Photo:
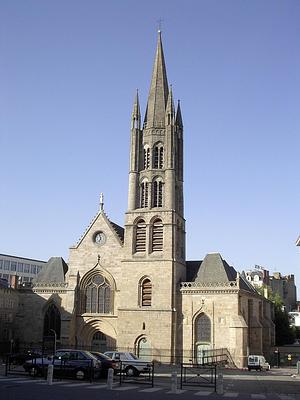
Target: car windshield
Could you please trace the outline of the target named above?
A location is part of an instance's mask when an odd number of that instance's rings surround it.
[[[91,359],[96,359],[97,361],[97,359],[96,355],[95,355],[88,351],[85,352],[87,356],[93,358]]]
[[[94,352],[96,353],[92,352],[93,355],[98,358],[109,360],[110,360],[112,359],[108,356],[102,353]]]

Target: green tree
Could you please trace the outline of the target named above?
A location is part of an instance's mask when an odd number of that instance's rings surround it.
[[[262,295],[264,295],[267,289],[268,298],[274,305],[274,317],[275,331],[275,335],[276,345],[279,346],[289,344],[293,344],[295,340],[295,330],[290,326],[289,321],[288,314],[284,308],[283,301],[281,297],[278,293],[274,293],[269,286],[264,286],[260,288],[256,288],[258,292]]]

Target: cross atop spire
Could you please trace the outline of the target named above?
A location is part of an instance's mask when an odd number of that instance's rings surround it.
[[[165,117],[165,111],[169,93],[167,77],[164,57],[161,36],[161,32],[159,29],[158,34],[157,47],[150,88],[144,124],[145,128],[160,127],[164,127]]]

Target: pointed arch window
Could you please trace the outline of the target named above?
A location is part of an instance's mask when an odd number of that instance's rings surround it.
[[[161,180],[157,180],[153,182],[153,197],[152,195],[153,201],[153,207],[162,207],[163,205],[163,183]]]
[[[148,277],[141,282],[141,291],[140,298],[141,300],[140,305],[144,307],[144,306],[146,307],[151,306],[152,300],[152,284],[150,279]]]
[[[61,318],[59,310],[57,306],[53,303],[51,303],[47,309],[44,318],[44,324],[43,335],[46,336],[51,336],[53,335],[53,331],[55,331],[57,340],[58,339],[60,339],[61,327]]]
[[[211,342],[211,322],[209,317],[205,314],[200,314],[202,315],[198,316],[195,322],[195,336],[196,342],[209,343]]]
[[[157,145],[154,147],[153,156],[153,165],[154,169],[163,169],[164,163],[164,149],[162,145],[160,144],[161,145]]]
[[[155,252],[159,251],[163,251],[163,224],[161,219],[157,219],[153,222],[152,231],[152,251]]]
[[[150,167],[150,148],[148,147],[144,147],[144,169],[149,169]]]
[[[141,184],[140,192],[141,196],[140,203],[141,208],[147,208],[148,206],[149,190],[149,186],[147,181],[143,181]]]
[[[91,276],[86,283],[82,289],[82,299],[83,297],[82,306],[82,313],[88,313],[92,314],[95,313],[99,313],[106,314],[111,312],[112,298],[112,291],[109,283],[105,277],[99,273],[96,273]]]
[[[146,225],[144,220],[139,220],[136,225],[135,245],[135,252],[145,252],[146,250]]]

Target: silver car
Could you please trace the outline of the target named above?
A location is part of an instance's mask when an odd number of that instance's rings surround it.
[[[141,372],[142,373],[146,373],[150,371],[151,365],[149,362],[140,359],[132,353],[128,352],[106,351],[108,352],[103,353],[115,361],[120,361],[122,366],[122,371],[124,371],[125,372],[127,376],[139,376]]]

